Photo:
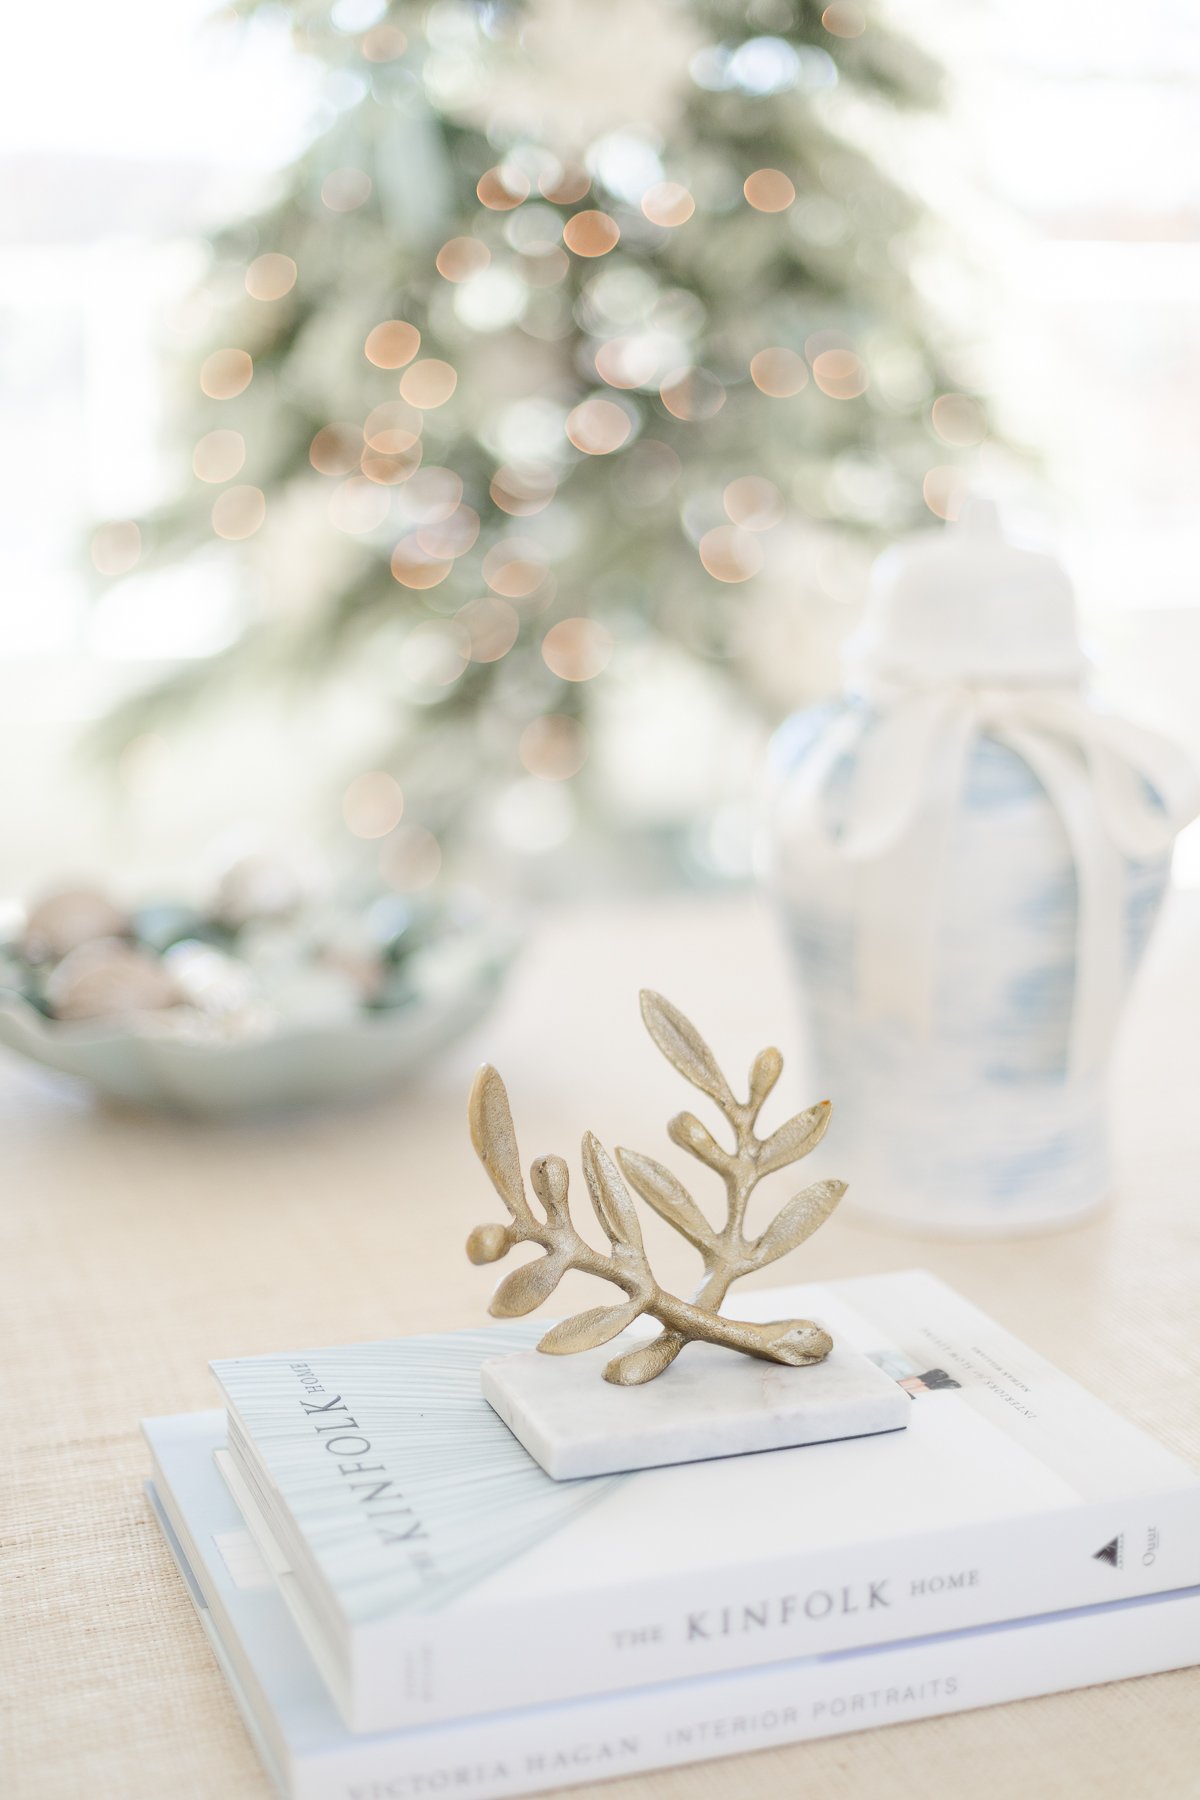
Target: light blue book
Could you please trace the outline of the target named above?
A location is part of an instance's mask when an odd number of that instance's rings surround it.
[[[217,1658],[264,1763],[287,1800],[395,1800],[396,1796],[447,1793],[488,1800],[722,1756],[1182,1666],[1200,1658],[1200,1588],[1157,1598],[1114,1601],[1079,1612],[945,1634],[883,1648],[805,1657],[766,1667],[435,1726],[361,1735],[347,1731],[213,1460],[224,1442],[224,1417],[216,1412],[151,1420],[143,1426],[154,1458],[149,1497]],[[515,1628],[511,1655],[522,1655],[521,1631]]]

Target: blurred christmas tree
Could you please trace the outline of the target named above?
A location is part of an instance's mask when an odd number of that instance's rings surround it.
[[[172,559],[224,539],[248,576],[247,627],[229,650],[132,698],[111,725],[123,737],[163,723],[195,692],[235,673],[257,682],[355,663],[393,699],[394,738],[379,754],[404,789],[409,846],[470,830],[500,791],[604,787],[590,772],[588,722],[622,664],[664,640],[728,672],[749,696],[763,688],[755,600],[812,585],[815,547],[828,533],[901,528],[934,506],[947,444],[971,444],[983,431],[975,402],[953,394],[908,271],[924,223],[919,209],[864,148],[863,119],[934,98],[937,71],[854,0],[756,0],[752,3],[536,0],[519,7],[444,0],[427,7],[373,0],[284,0],[299,48],[324,62],[333,121],[287,174],[275,204],[217,239],[210,280],[220,324],[189,376],[181,426],[194,472],[175,505],[141,526],[147,559]],[[386,832],[399,790],[369,776],[356,790],[363,836]]]

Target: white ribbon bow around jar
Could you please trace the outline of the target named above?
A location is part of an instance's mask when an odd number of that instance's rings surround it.
[[[1069,1030],[1068,1069],[1075,1076],[1097,1068],[1106,1057],[1127,983],[1123,935],[1122,874],[1125,863],[1164,856],[1179,830],[1200,812],[1200,784],[1187,757],[1154,733],[1096,709],[1074,685],[942,683],[936,686],[868,677],[859,687],[863,702],[836,719],[793,775],[786,799],[786,824],[794,846],[855,866],[860,871],[857,945],[858,987],[867,1017],[900,1016],[920,1032],[928,1032],[935,984],[940,880],[974,749],[980,739],[992,739],[1017,753],[1043,788],[1065,834],[1077,884],[1075,983]],[[841,818],[834,824],[828,789],[844,766],[851,769]]]

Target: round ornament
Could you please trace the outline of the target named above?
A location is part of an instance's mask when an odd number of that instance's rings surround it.
[[[36,963],[56,961],[79,947],[101,939],[121,938],[127,934],[130,925],[129,916],[105,894],[95,888],[61,889],[45,896],[32,907],[28,915],[23,942],[24,952],[29,961]]]
[[[148,952],[109,937],[81,945],[66,955],[46,980],[46,999],[54,1016],[62,1020],[100,1019],[168,1008],[176,1004],[179,997],[174,983],[160,960]]]

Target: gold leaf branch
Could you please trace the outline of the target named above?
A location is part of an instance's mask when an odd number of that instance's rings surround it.
[[[689,1020],[660,996],[647,990],[641,994],[641,1014],[656,1045],[681,1074],[718,1106],[733,1131],[733,1150],[724,1148],[692,1113],[680,1113],[667,1126],[671,1139],[721,1177],[726,1191],[726,1221],[718,1231],[675,1175],[648,1155],[618,1148],[616,1164],[591,1132],[582,1140],[582,1165],[591,1203],[611,1249],[600,1254],[579,1235],[569,1212],[567,1164],[558,1156],[541,1157],[531,1165],[530,1182],[541,1213],[530,1204],[523,1182],[517,1141],[504,1082],[491,1065],[480,1070],[471,1091],[469,1115],[473,1146],[510,1215],[509,1224],[481,1224],[468,1237],[467,1254],[477,1265],[498,1260],[517,1244],[533,1243],[544,1253],[502,1280],[488,1309],[497,1317],[523,1316],[548,1298],[569,1268],[608,1280],[626,1295],[624,1303],[595,1308],[552,1327],[537,1346],[549,1354],[568,1354],[605,1344],[644,1313],[664,1327],[659,1336],[613,1359],[603,1371],[607,1380],[623,1385],[637,1385],[662,1373],[688,1341],[699,1339],[793,1367],[821,1361],[833,1346],[827,1333],[807,1319],[758,1324],[725,1319],[718,1311],[733,1280],[767,1265],[803,1242],[828,1217],[846,1189],[842,1181],[820,1181],[796,1194],[757,1238],[746,1239],[743,1219],[757,1181],[807,1155],[825,1134],[831,1106],[825,1101],[790,1119],[765,1140],[755,1134],[757,1119],[783,1068],[779,1050],[766,1048],[753,1062],[747,1101],[738,1101],[711,1051]],[[636,1209],[625,1180],[644,1201],[702,1254],[705,1275],[691,1303],[660,1288],[648,1262]]]

